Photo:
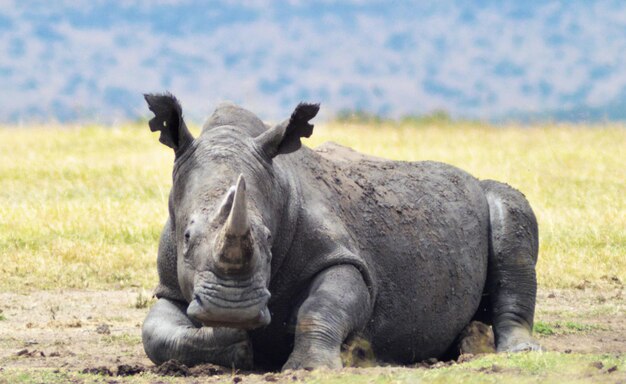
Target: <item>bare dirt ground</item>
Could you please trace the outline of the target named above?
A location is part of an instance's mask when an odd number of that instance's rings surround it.
[[[155,368],[145,355],[141,342],[141,324],[148,308],[138,308],[138,292],[130,290],[118,291],[40,291],[27,294],[9,293],[0,293],[0,368],[55,368],[106,374],[132,374],[136,372],[147,371],[166,374],[175,374],[182,369],[181,375],[232,373],[210,366],[200,367],[184,372],[186,368],[174,366]],[[610,353],[622,355],[626,354],[626,293],[620,280],[616,280],[602,289],[587,287],[584,283],[578,289],[566,290],[540,290],[537,301],[536,323],[539,328],[536,334],[544,349],[568,353]]]

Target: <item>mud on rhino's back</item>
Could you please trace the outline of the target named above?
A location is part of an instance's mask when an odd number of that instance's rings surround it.
[[[488,245],[488,206],[477,179],[456,167],[436,162],[399,162],[368,156],[333,143],[326,143],[314,150],[323,157],[336,165],[324,181],[334,185],[343,220],[349,227],[374,275],[379,290],[373,320],[365,331],[381,358],[409,362],[424,356],[432,356],[442,354],[456,336],[472,317],[480,300],[486,276]]]
[[[408,228],[412,234],[417,229],[424,231],[443,230],[449,237],[451,229],[460,228],[468,232],[486,230],[488,215],[488,206],[478,179],[458,168],[444,163],[429,161],[410,162],[389,160],[360,153],[349,148],[333,143],[325,143],[315,149],[315,152],[334,165],[330,167],[324,167],[327,171],[322,180],[334,193],[338,198],[338,204],[342,214],[352,214],[361,219],[349,223],[369,222],[366,226],[370,229],[374,224],[378,234],[387,230],[402,231]],[[476,224],[485,225],[477,229]]]

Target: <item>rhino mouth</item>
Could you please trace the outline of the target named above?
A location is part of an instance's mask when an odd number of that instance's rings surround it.
[[[187,309],[188,316],[206,326],[217,327],[226,327],[244,329],[252,329],[261,327],[270,324],[271,318],[267,305],[271,295],[267,289],[263,286],[217,283],[209,283],[201,285],[194,290],[194,296]]]

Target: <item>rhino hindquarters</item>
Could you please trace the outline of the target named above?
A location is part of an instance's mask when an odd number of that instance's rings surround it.
[[[535,268],[538,252],[538,230],[535,216],[524,195],[506,184],[490,180],[480,182],[488,201],[490,216],[489,263],[486,290],[489,296],[491,317],[494,331],[497,352],[510,352],[541,349],[531,335],[533,323],[537,286]]]

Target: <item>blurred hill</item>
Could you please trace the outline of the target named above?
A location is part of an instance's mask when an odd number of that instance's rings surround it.
[[[426,114],[443,109],[454,118],[497,120],[515,119],[592,120],[622,120],[626,118],[626,2],[550,1],[489,1],[395,2],[356,0],[348,1],[202,1],[196,0],[58,1],[53,2],[0,0],[0,123],[44,120],[113,122],[147,116],[141,93],[168,90],[180,97],[188,117],[200,121],[219,101],[230,100],[243,104],[271,121],[286,117],[299,100],[321,101],[326,118],[349,109],[386,117]]]

